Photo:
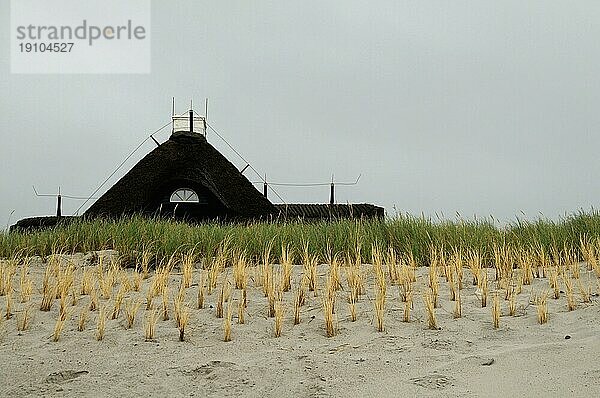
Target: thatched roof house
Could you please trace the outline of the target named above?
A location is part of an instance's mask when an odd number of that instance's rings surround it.
[[[102,216],[122,216],[136,213],[140,214],[175,217],[201,221],[207,219],[250,219],[263,218],[276,212],[274,206],[220,153],[210,144],[202,134],[183,132],[174,132],[168,140],[149,153],[85,212],[85,216],[93,217]]]
[[[189,116],[173,114],[173,128],[171,137],[148,154],[92,205],[83,215],[89,218],[115,218],[136,214],[157,217],[177,218],[195,222],[209,220],[232,221],[261,220],[329,220],[343,218],[384,218],[384,209],[370,204],[333,204],[333,186],[330,204],[284,204],[274,205],[252,185],[244,175],[206,140],[206,120],[190,111]],[[77,218],[61,216],[59,195],[57,217],[36,217],[20,220],[13,228],[18,229],[47,228]]]

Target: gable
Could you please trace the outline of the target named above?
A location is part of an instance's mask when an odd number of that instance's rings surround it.
[[[151,213],[156,211],[157,203],[160,203],[166,191],[183,184],[193,185],[200,191],[206,190],[218,203],[227,215],[238,217],[258,217],[272,214],[275,210],[273,205],[222,155],[201,136],[180,135],[175,135],[147,155],[88,209],[85,214],[92,216],[118,216],[135,213]]]

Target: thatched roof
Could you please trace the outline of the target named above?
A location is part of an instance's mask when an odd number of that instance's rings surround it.
[[[58,225],[66,225],[70,223],[78,217],[71,216],[64,216],[60,218],[53,216],[46,216],[44,217],[31,217],[22,219],[10,227],[10,232],[17,231],[29,231],[42,230],[52,228]]]
[[[148,154],[86,211],[85,216],[104,216],[115,217],[136,213],[147,214],[157,212],[157,197],[164,197],[166,191],[170,189],[178,183],[205,187],[220,203],[228,218],[262,218],[275,212],[274,206],[222,155],[199,134],[181,133],[176,132],[165,142]]]
[[[327,220],[334,221],[340,219],[351,219],[372,218],[381,219],[384,217],[384,208],[369,204],[337,204],[333,205],[325,204],[276,204],[274,216],[265,220],[270,221],[291,221],[295,220],[310,221],[318,221]],[[58,225],[66,225],[79,218],[75,216],[64,216],[60,218],[53,216],[47,217],[33,217],[20,220],[16,224],[11,226],[10,231],[28,231],[52,228]],[[235,222],[235,218],[230,220]]]
[[[275,206],[281,218],[289,219],[293,219],[297,218],[305,220],[315,220],[359,218],[384,218],[384,208],[370,204],[286,204],[276,204]]]

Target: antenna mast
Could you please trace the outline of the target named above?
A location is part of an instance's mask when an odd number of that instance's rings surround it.
[[[207,128],[208,110],[208,98],[205,98],[205,109],[204,124],[205,138],[207,134]]]
[[[194,101],[190,100],[189,120],[189,132],[192,133],[194,132],[193,127],[193,122],[194,117],[193,110],[193,102]]]
[[[171,116],[172,126],[172,134],[174,131],[174,125],[175,107],[175,97],[172,97],[172,112]]]

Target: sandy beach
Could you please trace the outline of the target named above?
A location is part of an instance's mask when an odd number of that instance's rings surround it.
[[[13,277],[12,316],[0,323],[0,395],[10,397],[41,396],[290,396],[296,397],[389,396],[479,397],[488,396],[596,396],[600,394],[600,311],[597,277],[581,263],[581,281],[591,288],[591,303],[586,303],[576,294],[576,310],[568,311],[564,292],[558,300],[548,296],[548,322],[538,324],[534,298],[549,290],[547,278],[536,278],[518,294],[516,315],[508,316],[508,301],[501,297],[499,327],[493,328],[491,310],[494,291],[493,270],[489,269],[490,289],[487,307],[481,309],[481,292],[471,284],[471,277],[465,268],[462,297],[462,317],[454,318],[455,302],[451,301],[447,281],[440,277],[438,306],[435,310],[438,329],[429,329],[422,294],[427,289],[428,267],[418,267],[414,284],[414,301],[409,322],[403,322],[404,303],[400,299],[399,288],[391,284],[387,288],[383,332],[377,332],[374,307],[375,298],[373,266],[364,264],[365,291],[358,302],[355,323],[350,320],[345,271],[340,272],[343,288],[336,293],[335,319],[336,335],[326,337],[322,301],[328,265],[318,265],[319,293],[306,292],[306,301],[300,312],[300,324],[293,326],[293,301],[302,266],[294,266],[291,291],[283,293],[284,319],[281,337],[274,337],[274,319],[268,317],[268,303],[260,287],[254,285],[258,272],[250,266],[245,324],[238,324],[237,305],[241,295],[232,285],[230,301],[233,307],[231,341],[224,342],[223,320],[215,315],[219,291],[206,292],[204,309],[197,309],[198,283],[202,271],[198,263],[193,271],[191,286],[184,290],[190,316],[183,343],[173,317],[173,300],[182,277],[177,268],[169,276],[170,320],[158,320],[155,336],[150,342],[145,340],[146,296],[154,275],[143,281],[138,291],[128,290],[124,298],[142,303],[132,328],[128,329],[124,310],[114,319],[107,319],[103,340],[97,341],[97,310],[89,312],[89,319],[83,331],[77,331],[80,311],[90,306],[90,296],[84,295],[67,298],[67,319],[57,342],[53,341],[53,331],[59,315],[59,299],[55,300],[49,312],[40,311],[45,265],[39,257],[30,261],[28,273],[34,288],[29,301],[22,303],[19,292],[20,268]],[[89,255],[75,254],[64,261],[76,265],[74,286],[78,289],[84,269],[97,270]],[[18,332],[18,323],[29,306],[31,317],[27,329]],[[114,300],[99,298],[99,306],[111,310]],[[6,297],[0,297],[0,309],[5,316]],[[232,277],[226,269],[218,280]],[[122,271],[131,280],[133,270]],[[161,301],[157,296],[154,305],[158,307]]]

